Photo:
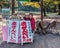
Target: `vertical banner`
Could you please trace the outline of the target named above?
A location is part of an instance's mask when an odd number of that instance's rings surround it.
[[[2,15],[4,18],[8,18],[10,15],[10,8],[2,8]]]
[[[9,26],[8,31],[9,31],[8,34],[8,38],[7,42],[18,43],[18,38],[19,26],[19,21],[14,20],[16,21],[12,20],[10,20],[8,26]]]
[[[30,21],[26,21],[27,25],[28,33],[28,37],[31,39],[30,42],[34,41],[33,40],[32,32],[31,23]]]
[[[21,38],[21,44],[29,42],[32,42],[33,41],[32,34],[31,26],[30,21],[28,21],[22,20],[24,21],[20,21],[20,26]]]

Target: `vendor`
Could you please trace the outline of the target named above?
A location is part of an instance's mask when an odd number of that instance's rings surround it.
[[[33,14],[31,13],[30,12],[29,16],[31,23],[32,31],[35,31],[35,19],[33,18]]]
[[[27,12],[23,18],[25,20],[30,20],[29,16],[29,12],[28,14]]]

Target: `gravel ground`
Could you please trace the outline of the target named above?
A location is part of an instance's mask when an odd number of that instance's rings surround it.
[[[41,35],[35,34],[34,39],[34,43],[27,43],[22,45],[20,44],[16,44],[3,42],[0,44],[0,48],[60,48],[60,36],[52,34]]]

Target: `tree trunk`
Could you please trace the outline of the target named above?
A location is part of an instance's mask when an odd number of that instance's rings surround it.
[[[15,11],[14,12],[15,0],[12,0],[12,15],[13,15]]]
[[[41,21],[43,21],[43,0],[41,0]]]
[[[43,13],[44,11],[44,16],[46,16],[46,8],[44,6]]]
[[[58,4],[58,11],[59,9],[58,14],[59,16],[60,14],[60,4]]]

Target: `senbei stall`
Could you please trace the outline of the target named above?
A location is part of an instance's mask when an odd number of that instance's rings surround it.
[[[7,28],[3,28],[3,34],[4,32],[3,36],[4,35],[3,41],[5,41],[13,43],[22,43],[20,44],[26,43],[33,42],[33,35],[31,27],[31,25],[30,21],[20,20],[22,21],[18,20],[8,20],[8,23],[5,27]],[[6,31],[6,32],[5,33],[5,31]],[[7,39],[4,39],[5,38]]]

